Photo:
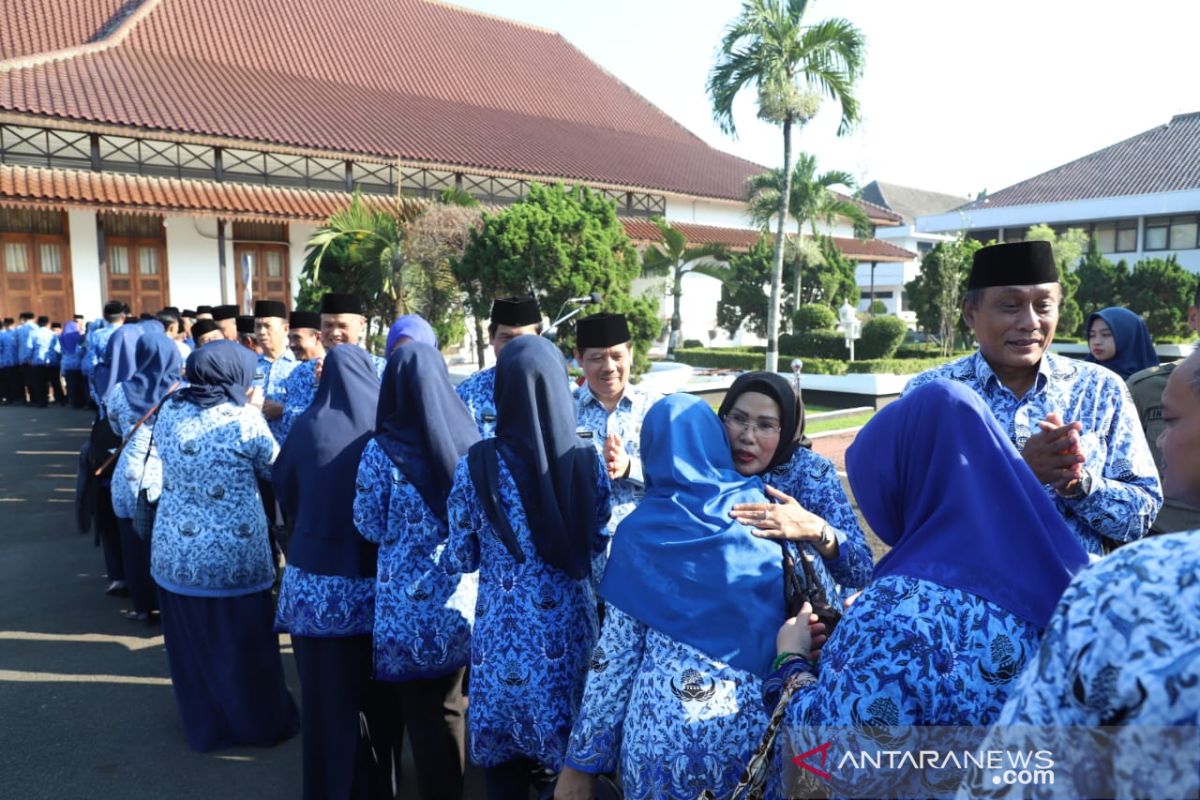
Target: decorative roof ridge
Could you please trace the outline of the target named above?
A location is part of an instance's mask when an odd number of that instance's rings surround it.
[[[119,15],[126,14],[125,18],[103,37],[73,47],[0,61],[0,73],[29,68],[60,61],[68,60],[84,55],[103,52],[122,44],[142,20],[149,16],[164,0],[136,0],[140,5],[130,14],[128,3],[123,5],[103,24],[97,29],[97,33],[104,32],[112,20]]]

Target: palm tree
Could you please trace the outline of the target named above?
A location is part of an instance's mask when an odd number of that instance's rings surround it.
[[[663,248],[650,244],[643,255],[643,276],[672,275],[673,309],[667,355],[667,360],[674,360],[676,350],[680,344],[681,314],[681,290],[682,278],[689,263],[708,258],[724,258],[724,248],[713,245],[689,248],[685,235],[661,218],[653,218],[653,222],[658,227],[662,237]],[[700,261],[692,265],[693,269],[703,266],[717,266],[716,261]]]
[[[791,191],[791,132],[794,124],[803,125],[814,116],[823,97],[828,97],[841,105],[839,136],[850,131],[860,118],[854,84],[861,74],[865,47],[864,36],[851,22],[840,18],[827,19],[808,26],[801,24],[809,0],[745,0],[739,17],[728,27],[707,85],[715,120],[726,134],[737,135],[732,111],[735,97],[748,86],[757,88],[759,118],[783,127],[783,189],[778,198],[776,243],[768,319],[766,369],[778,370],[778,334],[787,204]]]
[[[847,172],[835,170],[816,175],[817,163],[814,156],[801,152],[797,157],[791,176],[788,210],[802,237],[804,225],[808,224],[814,239],[818,237],[817,223],[824,222],[828,227],[838,215],[852,222],[856,237],[863,238],[870,236],[871,221],[860,205],[848,197],[831,190],[833,186],[842,186],[853,192],[856,187],[853,177]],[[777,168],[752,177],[747,181],[751,221],[766,232],[779,213],[781,188],[785,183],[783,171]],[[801,294],[801,269],[796,269],[792,313],[799,308]]]

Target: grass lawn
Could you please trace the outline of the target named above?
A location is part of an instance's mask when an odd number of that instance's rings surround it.
[[[873,416],[875,411],[840,418],[817,420],[809,420],[805,427],[805,433],[810,435],[827,431],[859,427],[866,424]]]

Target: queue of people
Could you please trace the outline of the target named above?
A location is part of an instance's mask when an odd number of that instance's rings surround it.
[[[429,323],[410,315],[392,324],[382,358],[366,352],[363,308],[353,295],[326,294],[319,311],[287,313],[283,304],[262,301],[248,323],[231,307],[199,308],[194,324],[167,310],[149,320],[127,321],[119,304],[106,306],[104,323],[71,339],[98,414],[84,462],[93,478],[82,503],[102,545],[112,593],[129,593],[129,619],[162,626],[184,737],[198,751],[277,743],[301,733],[305,798],[394,797],[407,741],[422,798],[461,798],[467,764],[480,768],[488,797],[669,797],[790,796],[789,749],[806,731],[904,726],[976,726],[1054,718],[1066,724],[1196,724],[1200,700],[1189,688],[1199,677],[1200,619],[1192,594],[1200,532],[1165,534],[1143,543],[1167,497],[1186,511],[1200,500],[1200,355],[1130,382],[1135,389],[1166,371],[1154,429],[1146,428],[1119,371],[1137,368],[1124,315],[1105,309],[1088,322],[1112,335],[1114,354],[1093,349],[1095,364],[1052,355],[1061,289],[1048,245],[1022,242],[980,249],[961,310],[979,343],[978,353],[919,376],[860,432],[847,455],[848,480],[866,524],[890,550],[877,563],[834,465],[807,447],[804,406],[789,380],[763,371],[739,376],[716,409],[688,394],[661,397],[631,382],[633,352],[629,324],[619,313],[585,316],[575,326],[576,384],[559,347],[541,335],[541,314],[533,297],[496,300],[489,329],[497,364],[454,387]],[[1093,609],[1169,586],[1173,596],[1134,618]],[[300,680],[298,704],[284,681],[279,634],[289,634]],[[834,778],[835,794],[887,791],[857,772]]]

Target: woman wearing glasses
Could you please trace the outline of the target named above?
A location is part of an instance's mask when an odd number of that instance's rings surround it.
[[[866,585],[872,574],[872,557],[859,524],[831,461],[800,445],[804,427],[804,407],[797,394],[787,379],[771,372],[753,372],[742,375],[733,384],[718,410],[730,445],[735,469],[743,476],[759,475],[765,484],[768,496],[776,502],[739,504],[733,507],[732,516],[754,529],[755,535],[791,543],[793,560],[802,553],[812,565],[830,603],[839,609],[848,595]]]

